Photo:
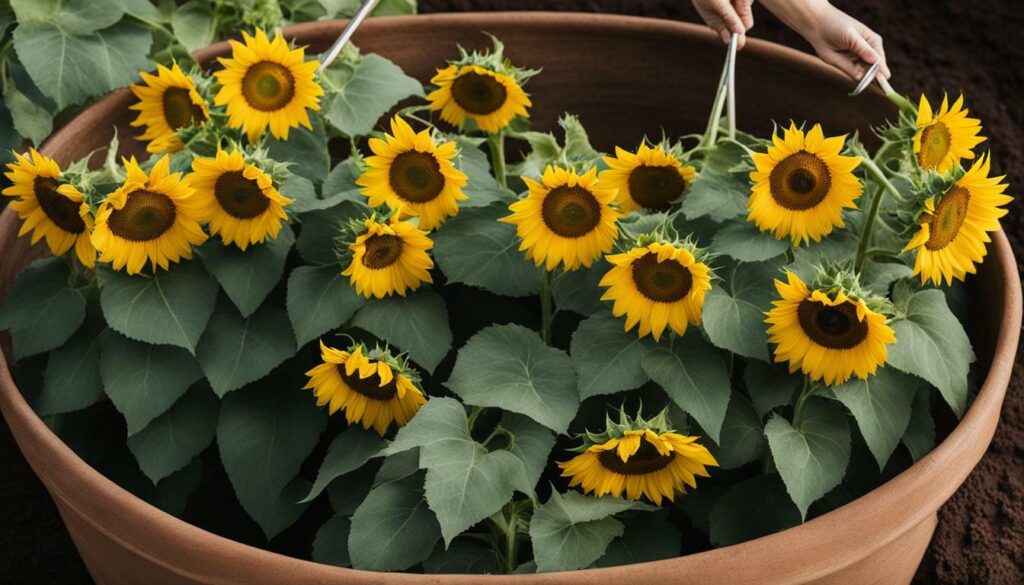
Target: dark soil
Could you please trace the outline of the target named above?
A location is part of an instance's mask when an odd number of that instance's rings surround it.
[[[930,96],[966,89],[969,108],[983,120],[997,170],[1006,174],[1011,186],[1024,185],[1024,147],[1018,133],[1024,126],[1024,46],[1018,36],[1024,28],[1024,5],[1016,1],[892,0],[885,2],[834,1],[885,37],[894,86],[909,94],[925,92]],[[1007,585],[1024,583],[1024,433],[1024,369],[1019,356],[996,437],[986,456],[950,502],[940,512],[937,533],[914,584]],[[6,503],[0,507],[0,583],[86,583],[90,582],[49,497],[20,454],[5,425],[0,425],[0,490]],[[609,12],[696,21],[696,15],[687,0],[419,0],[423,12],[475,10],[551,10]],[[805,42],[758,7],[754,36],[809,50]],[[1003,222],[1019,259],[1024,256],[1023,204],[1019,199]]]

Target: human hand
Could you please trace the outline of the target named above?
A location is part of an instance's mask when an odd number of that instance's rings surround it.
[[[881,36],[859,21],[827,2],[823,2],[809,26],[800,27],[796,29],[812,46],[822,60],[836,67],[855,80],[860,80],[871,65],[881,61],[880,72],[887,80],[892,75],[887,65]]]
[[[725,43],[729,43],[733,33],[739,34],[738,49],[745,45],[746,33],[754,24],[752,8],[754,0],[692,0],[693,5],[705,23],[717,33]]]

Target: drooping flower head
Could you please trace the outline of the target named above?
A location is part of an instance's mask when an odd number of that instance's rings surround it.
[[[347,266],[342,274],[349,277],[351,283],[357,292],[367,298],[381,298],[395,294],[405,296],[406,292],[417,290],[422,283],[433,283],[429,270],[434,266],[428,252],[434,245],[427,233],[408,221],[399,220],[396,212],[387,221],[373,216],[352,225],[348,232],[354,236],[354,241],[344,241],[344,235],[339,240],[343,247],[339,252]]]
[[[773,136],[773,144],[766,153],[753,153],[753,160],[756,170],[749,174],[754,184],[747,206],[749,211],[747,220],[753,222],[763,231],[770,231],[777,239],[790,238],[795,246],[810,240],[818,241],[838,227],[845,227],[841,214],[844,209],[853,208],[862,191],[862,185],[852,171],[860,164],[860,157],[840,155],[845,143],[845,136],[825,138],[820,125],[816,125],[806,134],[794,125],[786,130],[783,137]]]
[[[391,209],[419,217],[419,228],[430,232],[458,212],[458,203],[467,199],[461,190],[468,182],[467,176],[455,167],[456,142],[436,143],[428,130],[416,133],[404,119],[397,115],[391,121],[391,134],[386,134],[384,139],[370,138],[369,145],[374,154],[364,160],[368,168],[356,182],[368,198],[371,208],[386,205]]]
[[[616,146],[616,157],[603,157],[609,168],[601,172],[599,176],[602,183],[608,187],[617,189],[617,199],[619,208],[628,213],[640,209],[651,211],[665,211],[682,198],[689,188],[696,174],[694,167],[683,164],[676,153],[661,144],[651,148],[644,141],[634,154]]]
[[[131,125],[136,127],[144,126],[145,130],[137,139],[147,142],[146,147],[147,151],[153,153],[171,153],[181,149],[185,146],[177,134],[178,130],[206,122],[210,115],[206,103],[197,91],[195,83],[174,63],[170,69],[162,65],[157,65],[157,76],[144,72],[139,73],[144,83],[131,85],[131,90],[139,100],[129,108],[140,112]]]
[[[710,477],[706,468],[719,466],[707,448],[697,443],[698,437],[682,435],[672,430],[664,411],[653,419],[631,418],[620,410],[620,420],[617,424],[606,417],[606,430],[600,434],[587,433],[578,455],[567,461],[558,463],[564,477],[570,478],[570,487],[580,486],[584,492],[599,497],[607,495],[637,500],[645,497],[659,506],[664,498],[673,501],[677,492],[682,494],[686,486],[696,489],[696,477]]]
[[[85,266],[91,267],[95,264],[96,253],[90,239],[93,222],[93,218],[81,192],[73,185],[61,181],[62,171],[54,160],[31,148],[27,156],[14,152],[15,162],[7,164],[5,177],[13,183],[2,191],[3,195],[16,198],[9,204],[23,222],[18,233],[19,237],[31,233],[31,240],[33,244],[44,238],[52,254],[56,256],[62,255],[74,246],[76,258]]]
[[[934,112],[926,97],[921,95],[916,122],[917,130],[913,140],[913,151],[921,168],[944,173],[950,170],[964,159],[974,159],[973,149],[986,139],[979,135],[982,129],[978,119],[968,117],[969,111],[963,107],[964,100],[962,95],[950,106],[948,102],[948,96],[944,96],[939,112]]]

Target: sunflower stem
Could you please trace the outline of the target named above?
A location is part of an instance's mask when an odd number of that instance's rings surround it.
[[[799,428],[799,423],[801,416],[803,406],[807,398],[813,394],[811,385],[808,379],[805,376],[803,387],[794,407],[794,413],[792,422],[793,426]]]
[[[875,191],[861,235],[855,259],[854,270],[859,274],[863,268],[864,261],[867,256],[868,247],[872,239],[871,237],[876,219],[880,208],[880,203],[884,193],[884,188],[880,185]]]
[[[711,113],[706,130],[699,146],[702,147],[709,147],[714,146],[717,141],[717,137],[721,118],[726,99],[726,95],[728,88],[729,59],[727,57],[717,88],[716,96],[712,108]]]
[[[504,139],[505,135],[503,130],[498,132],[488,135],[488,143],[490,151],[492,167],[498,184],[503,188],[507,188],[506,162],[505,157]]]
[[[544,342],[550,345],[551,341],[551,333],[553,316],[552,305],[551,282],[552,276],[551,271],[545,270],[542,275],[540,289],[540,293],[542,336]]]

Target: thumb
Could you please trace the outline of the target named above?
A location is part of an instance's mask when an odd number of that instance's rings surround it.
[[[882,60],[879,54],[861,35],[854,33],[850,33],[847,49],[868,65],[873,65]]]

